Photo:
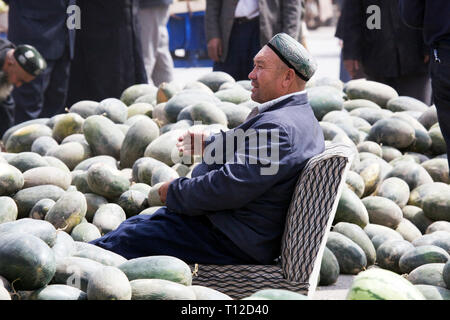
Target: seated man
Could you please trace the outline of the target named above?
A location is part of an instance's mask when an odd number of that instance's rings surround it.
[[[254,59],[254,69],[249,75],[253,86],[251,98],[261,104],[253,109],[246,122],[232,130],[218,133],[203,141],[203,161],[193,169],[191,178],[182,177],[163,184],[159,190],[160,198],[166,205],[151,215],[137,215],[126,220],[115,230],[91,242],[99,246],[117,253],[129,259],[142,256],[159,255],[168,255],[177,257],[188,263],[219,264],[272,264],[279,255],[286,215],[299,174],[309,159],[324,151],[324,139],[322,131],[307,100],[305,85],[315,71],[316,64],[305,48],[287,34],[277,34],[259,52]],[[178,147],[182,153],[195,151],[195,141],[191,143],[194,134],[188,133],[179,139]]]
[[[19,87],[23,84],[31,81],[43,71],[47,67],[47,63],[40,53],[32,46],[28,45],[20,45],[16,47],[13,43],[4,39],[0,39],[0,121],[0,137],[9,128],[14,125],[14,111],[15,105],[11,93],[14,87]]]

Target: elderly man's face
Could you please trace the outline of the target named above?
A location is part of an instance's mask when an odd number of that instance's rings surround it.
[[[251,96],[252,100],[261,103],[267,102],[283,95],[282,84],[284,73],[287,69],[287,68],[279,58],[268,46],[264,46],[254,58],[254,67],[249,76],[249,78],[253,87]]]
[[[4,73],[4,80],[7,80],[8,83],[15,86],[15,87],[19,87],[23,84],[32,81],[35,77],[24,70],[20,65],[13,55],[14,49],[7,52],[7,56],[2,70]]]
[[[35,77],[26,72],[16,61],[7,71],[8,77],[9,82],[15,86],[15,87],[19,87],[23,84],[32,81]]]

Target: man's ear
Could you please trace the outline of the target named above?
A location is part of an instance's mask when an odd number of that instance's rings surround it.
[[[296,77],[294,70],[290,68],[288,68],[286,72],[285,72],[283,84],[286,87],[290,87],[290,86],[293,82],[295,79],[295,75]]]
[[[11,49],[6,56],[5,60],[5,64],[10,67],[15,65],[17,62],[14,57],[13,52],[15,50]]]

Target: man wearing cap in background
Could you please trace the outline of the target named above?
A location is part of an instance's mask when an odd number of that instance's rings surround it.
[[[33,81],[19,88],[14,90],[12,94],[16,104],[15,119],[15,124],[38,118],[49,118],[57,114],[65,113],[66,102],[69,80],[69,75],[71,60],[73,56],[75,30],[70,30],[66,24],[68,17],[67,9],[69,5],[74,4],[76,0],[31,1],[27,0],[8,0],[9,8],[9,14],[8,39],[15,44],[20,44],[24,43],[32,45],[40,52],[47,62],[48,68]]]
[[[129,259],[141,256],[158,255],[171,255],[190,263],[231,264],[271,264],[279,256],[286,215],[299,174],[309,159],[324,151],[324,137],[319,124],[308,102],[305,86],[316,70],[316,63],[305,48],[286,33],[275,35],[259,52],[254,58],[255,67],[249,76],[253,86],[252,99],[260,104],[251,113],[246,121],[234,129],[205,138],[202,134],[187,133],[179,139],[179,151],[190,156],[199,137],[204,160],[194,168],[191,178],[182,177],[162,184],[159,190],[161,202],[167,204],[152,215],[137,215],[126,220],[115,230],[91,242],[121,255]],[[249,138],[228,146],[228,142],[243,134]],[[271,155],[269,159],[263,155]]]
[[[41,55],[34,47],[27,45],[20,45],[16,47],[9,41],[4,39],[0,39],[0,67],[1,65],[0,75],[0,137],[9,128],[14,125],[15,104],[11,92],[14,87],[18,88],[32,80],[46,69],[47,65],[45,60]]]

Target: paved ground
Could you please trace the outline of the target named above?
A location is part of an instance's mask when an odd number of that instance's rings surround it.
[[[307,43],[308,49],[312,52],[318,63],[318,69],[314,77],[321,77],[326,76],[339,78],[339,59],[340,49],[338,39],[334,38],[335,27],[322,27],[318,29],[309,32],[307,36]],[[323,287],[318,287],[313,297],[314,300],[341,300],[345,299],[348,289],[351,285],[354,276],[346,275],[340,275],[337,281],[334,285]],[[211,68],[175,68],[175,79],[180,82],[184,83],[198,79],[202,75],[213,70]]]
[[[350,287],[355,276],[351,275],[340,275],[336,283],[330,286],[322,287],[317,287],[315,294],[313,296],[313,300],[345,300],[348,290]]]

